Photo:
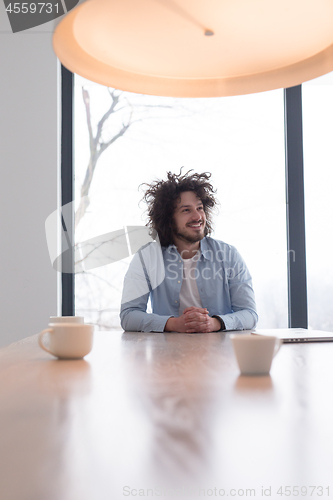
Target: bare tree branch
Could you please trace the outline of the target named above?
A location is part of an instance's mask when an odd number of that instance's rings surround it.
[[[87,127],[88,125],[89,138],[90,150],[92,150],[93,144],[93,139],[94,141],[93,134],[91,121],[90,104],[90,97],[88,91],[83,87],[82,86],[82,91],[83,99],[86,111]]]
[[[108,109],[97,123],[96,135],[94,136],[91,119],[91,110],[90,95],[87,89],[82,88],[82,92],[86,113],[86,117],[89,136],[90,156],[84,179],[81,188],[81,197],[79,205],[75,215],[75,228],[77,228],[78,224],[85,214],[90,203],[89,197],[89,193],[93,177],[97,162],[102,153],[112,144],[126,133],[131,124],[133,110],[125,97],[124,99],[131,110],[127,123],[123,124],[121,129],[112,136],[110,140],[103,142],[102,137],[102,133],[106,123],[112,114],[116,112],[116,108],[122,96],[122,92],[118,92],[113,89],[107,89],[111,98],[111,103]]]
[[[114,96],[111,92],[110,94],[112,98],[112,103],[110,107],[107,112],[106,112],[98,123],[97,128],[97,133],[95,138],[95,142],[96,146],[99,143],[101,136],[104,124],[112,113],[114,113],[114,110],[117,105],[119,101],[119,96]]]

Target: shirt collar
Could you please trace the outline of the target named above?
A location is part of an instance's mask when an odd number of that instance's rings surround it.
[[[207,239],[205,236],[200,242],[200,250],[201,254],[205,260],[212,260],[212,257],[211,252],[208,247],[208,244]],[[177,249],[175,245],[174,244],[170,244],[166,249],[167,252],[172,253],[177,252]]]
[[[204,259],[207,260],[212,260],[212,253],[210,249],[208,247],[208,242],[206,237],[204,237],[200,242],[200,247],[201,253]]]

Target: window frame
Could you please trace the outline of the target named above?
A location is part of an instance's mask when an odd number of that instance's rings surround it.
[[[308,328],[307,298],[306,266],[305,218],[304,201],[304,173],[303,150],[302,117],[302,98],[301,85],[284,89],[284,101],[285,121],[284,125],[285,147],[286,195],[287,241],[288,258],[287,262],[288,290],[288,325],[292,328]],[[73,134],[74,74],[61,65],[61,202],[62,206],[74,201],[73,140]],[[62,273],[61,280],[62,315],[71,316],[75,315],[75,277],[74,273]],[[66,241],[74,241],[74,211],[70,227],[63,226],[61,248],[66,248]],[[74,252],[62,252],[63,258],[70,259],[72,268],[74,271]]]

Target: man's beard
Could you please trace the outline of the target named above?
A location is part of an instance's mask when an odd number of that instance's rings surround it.
[[[186,230],[184,231],[179,231],[175,224],[173,224],[172,231],[173,235],[184,241],[188,243],[196,243],[202,240],[205,236],[205,229],[204,227],[202,232],[201,230],[199,234],[193,235],[189,234]]]

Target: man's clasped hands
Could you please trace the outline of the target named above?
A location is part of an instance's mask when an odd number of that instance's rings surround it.
[[[216,318],[209,316],[209,312],[206,308],[192,307],[187,307],[183,312],[181,316],[177,317],[172,317],[167,320],[165,327],[165,331],[171,331],[183,333],[207,333],[217,331],[221,329],[220,321]]]

